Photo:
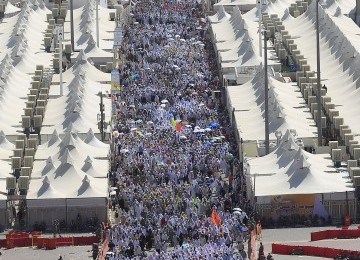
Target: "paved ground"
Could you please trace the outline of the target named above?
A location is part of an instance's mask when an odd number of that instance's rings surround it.
[[[263,230],[263,237],[262,241],[264,245],[266,254],[271,251],[271,243],[276,242],[290,244],[299,244],[303,245],[307,244],[346,249],[359,249],[360,239],[344,240],[327,240],[312,242],[310,242],[310,232],[335,228],[333,227],[323,227],[321,228],[272,229]],[[91,259],[91,246],[80,246],[78,247],[63,247],[52,250],[48,250],[28,248],[19,248],[8,250],[0,249],[1,254],[0,260],[57,260],[61,254],[64,260],[87,260]],[[302,256],[276,255],[273,255],[275,260],[313,260],[328,259],[325,258]]]

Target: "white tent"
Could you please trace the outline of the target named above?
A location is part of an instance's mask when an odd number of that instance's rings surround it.
[[[13,143],[9,142],[5,135],[3,131],[0,131],[0,160],[6,160],[10,159],[11,156],[13,156],[13,149],[15,149],[15,145]]]
[[[316,138],[316,129],[314,120],[310,119],[311,115],[308,109],[302,105],[303,99],[299,93],[299,89],[295,84],[289,83],[283,83],[269,76],[269,119],[270,125],[269,127],[271,140],[276,140],[275,133],[277,131],[284,133],[288,129],[296,129],[299,138]],[[228,107],[228,111],[234,111],[235,124],[239,132],[240,137],[245,141],[264,140],[265,136],[264,111],[265,107],[264,100],[264,74],[263,69],[259,69],[257,73],[251,81],[239,86],[227,86]]]
[[[229,19],[230,18],[230,14],[228,14],[225,10],[223,6],[220,6],[216,13],[214,15],[210,16],[207,17],[211,24],[212,23],[217,23],[222,22]]]
[[[77,214],[83,215],[83,218],[96,216],[101,221],[106,221],[106,199],[108,191],[107,182],[107,178],[93,178],[74,165],[67,155],[67,159],[63,159],[60,164],[55,170],[49,171],[46,175],[39,179],[32,179],[30,183],[27,198],[28,222],[30,226],[37,222],[44,221],[47,225],[52,224],[53,220],[57,219],[64,220],[68,223],[72,220],[76,219]]]
[[[221,0],[213,5],[214,9],[217,10],[221,8],[223,8],[230,11],[234,6],[238,7],[241,11],[246,12],[250,10],[256,6],[256,2],[252,0]]]
[[[81,50],[73,66],[67,70],[63,73],[63,80],[64,82],[68,82],[72,80],[76,75],[86,75],[86,77],[93,81],[99,82],[103,82],[107,83],[111,81],[111,76],[109,73],[105,73],[99,70],[91,64],[88,60],[89,57],[85,54],[84,50]],[[59,74],[55,74],[53,78],[53,82],[60,82],[60,76]]]
[[[47,160],[50,155],[55,161],[60,158],[68,151],[73,156],[75,161],[79,161],[83,162],[87,157],[89,155],[95,158],[107,158],[109,150],[109,145],[100,146],[96,147],[86,143],[79,138],[76,134],[70,132],[66,132],[60,143],[57,140],[56,142],[52,141],[57,138],[52,135],[50,141],[42,145],[39,145],[37,151],[35,155],[35,160]],[[51,146],[50,143],[54,143]]]
[[[85,5],[82,7],[74,10],[74,20],[75,49],[84,49],[88,46],[86,43],[88,39],[90,33],[96,40],[96,28],[95,1],[85,1]],[[103,7],[99,5],[99,29],[100,37],[99,47],[104,50],[112,50],[113,46],[114,32],[113,34],[114,26],[114,22],[109,20],[109,13],[114,11]],[[65,32],[70,32],[70,23],[66,23],[64,28]]]
[[[323,205],[333,218],[341,218],[346,211],[345,207],[346,203],[349,203],[350,214],[353,218],[355,213],[354,187],[347,171],[334,168],[334,164],[329,154],[313,154],[305,151],[297,145],[293,136],[287,131],[276,150],[265,156],[258,158],[253,158],[246,160],[245,165],[248,187],[248,193],[249,197],[256,198],[257,207],[261,215],[272,216],[286,215],[302,212],[301,214],[316,214],[315,201],[320,200]],[[342,209],[339,205],[343,205]]]
[[[65,72],[68,83],[64,83],[64,87],[63,91],[64,95],[50,100],[47,105],[44,118],[42,132],[43,135],[50,135],[55,129],[60,133],[72,127],[74,132],[85,134],[90,129],[96,129],[96,133],[99,133],[97,122],[98,122],[96,115],[100,113],[98,105],[94,106],[100,102],[99,92],[110,93],[111,84],[103,84],[96,82],[100,79],[101,75],[108,77],[109,74],[101,72],[96,69],[86,61],[86,56],[82,50],[78,62],[72,67],[82,70],[79,63],[82,62],[87,66],[96,70],[94,73],[79,74],[75,75],[68,71]],[[106,96],[102,98],[105,109],[105,119],[106,121],[110,120],[110,114],[106,111],[111,111],[111,100]],[[50,95],[56,95],[59,91],[58,87],[54,87],[50,89]]]
[[[348,125],[355,135],[355,140],[358,140],[357,134],[360,133],[360,116],[358,112],[359,107],[358,102],[360,95],[358,88],[360,85],[360,80],[358,71],[359,61],[358,55],[359,51],[359,44],[358,35],[360,31],[359,27],[349,18],[339,13],[335,16],[328,15],[320,6],[319,10],[321,31],[320,45],[321,65],[321,76],[327,88],[327,96],[331,97],[331,101],[339,112],[340,117],[344,117],[344,124]],[[315,22],[315,5],[311,4],[306,12],[296,19],[285,22],[285,28],[294,39],[294,43],[297,44],[298,48],[307,60],[312,69],[316,68],[316,48],[314,43],[316,39]]]

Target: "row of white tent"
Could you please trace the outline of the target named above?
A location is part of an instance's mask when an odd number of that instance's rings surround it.
[[[254,152],[247,151],[247,156],[258,156],[257,152],[258,140],[264,140],[265,136],[265,117],[264,70],[262,66],[259,66],[258,70],[251,80],[242,85],[227,86],[227,101],[228,111],[233,113],[233,122],[240,137],[243,139],[245,147]],[[277,140],[276,133],[278,131],[284,133],[289,129],[296,129],[298,136],[305,142],[311,143],[312,139],[316,138],[317,134],[317,128],[308,107],[304,106],[304,101],[298,87],[292,83],[283,83],[270,76],[269,79],[269,122],[270,140]]]
[[[109,11],[99,6],[100,30],[100,48],[97,47],[95,29],[95,1],[86,1],[85,6],[74,10],[75,49],[80,51],[73,65],[63,73],[63,96],[59,95],[60,82],[59,75],[53,75],[41,131],[41,144],[37,146],[27,197],[27,224],[30,226],[36,222],[44,221],[50,226],[55,218],[71,221],[79,213],[92,217],[96,215],[102,222],[107,218],[106,213],[108,190],[107,174],[109,167],[108,157],[109,145],[99,141],[98,117],[100,98],[99,92],[103,93],[103,100],[106,113],[105,122],[110,120],[111,103],[110,96],[110,74],[102,72],[93,65],[94,61],[103,59],[111,60],[113,54],[104,50],[112,50],[114,22],[108,21]],[[15,139],[17,134],[22,133],[21,118],[32,79],[32,75],[37,65],[42,65],[46,68],[51,68],[53,54],[45,52],[43,45],[44,33],[47,27],[47,16],[53,12],[47,8],[42,0],[28,1],[20,10],[8,4],[6,9],[14,14],[5,16],[0,27],[0,56],[2,60],[0,74],[2,121],[0,127],[7,135],[0,133],[0,145],[1,163],[4,175],[0,180],[1,190],[6,191],[6,179],[12,171],[10,158],[13,154],[14,145],[5,138]],[[70,43],[70,24],[68,15],[65,21],[65,36],[64,43]],[[6,212],[6,197],[2,196],[2,207],[2,211]]]
[[[259,23],[244,18],[238,7],[234,7],[231,15],[227,14],[223,8],[220,8],[216,14],[207,18],[210,22],[211,36],[221,70],[223,75],[229,79],[237,79],[239,73],[258,67],[263,60],[264,49],[259,50],[259,43],[260,39],[258,35],[258,29]],[[268,49],[268,64],[272,66],[279,67],[279,63],[274,52]]]
[[[354,215],[354,186],[349,175],[348,169],[336,169],[329,154],[313,154],[302,150],[305,145],[314,146],[317,135],[316,125],[297,85],[293,83],[284,83],[269,75],[269,120],[270,138],[273,142],[273,152],[263,157],[259,157],[257,140],[264,140],[265,135],[264,116],[264,72],[261,64],[262,60],[258,55],[259,37],[258,32],[259,8],[255,8],[242,16],[236,7],[230,15],[221,6],[215,15],[209,18],[213,35],[214,46],[218,53],[222,68],[234,62],[238,65],[246,65],[246,52],[251,51],[251,56],[258,63],[254,74],[246,84],[226,87],[228,109],[241,141],[242,151],[246,150],[245,159],[246,173],[254,191],[248,190],[248,194],[257,197],[258,204],[264,209],[272,207],[274,198],[290,195],[321,194],[321,201],[337,201],[336,210],[327,209],[338,218],[345,208],[345,200],[350,200],[350,215]],[[357,140],[356,134],[359,128],[357,110],[358,52],[356,48],[359,28],[350,18],[342,15],[342,11],[349,12],[352,8],[343,1],[323,1],[320,9],[321,45],[321,77],[327,88],[327,94],[338,110],[355,135],[354,139]],[[280,19],[313,71],[316,67],[315,14],[315,1],[310,5],[305,13],[296,18],[291,16],[288,8],[296,1],[284,0],[274,0],[261,7],[263,13],[276,14]],[[282,141],[276,141],[278,131],[283,134]],[[295,129],[297,136],[292,136],[287,129]],[[354,0],[351,7],[355,6]]]

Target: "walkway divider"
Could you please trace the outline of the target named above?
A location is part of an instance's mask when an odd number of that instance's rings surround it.
[[[34,233],[20,232],[14,232],[12,231],[6,234],[6,239],[0,239],[0,246],[9,249],[17,247],[33,247],[50,249],[54,249],[58,247],[68,246],[91,245],[99,242],[99,238],[95,235],[81,236],[76,236],[54,237],[43,237],[41,232]]]
[[[311,241],[316,241],[328,239],[333,239],[338,238],[336,239],[355,238],[359,238],[360,236],[360,228],[356,229],[346,229],[342,228],[344,229],[328,230],[320,231],[311,233]]]
[[[275,254],[289,255],[294,254],[299,254],[301,251],[301,255],[312,256],[329,258],[333,258],[343,253],[344,255],[359,254],[360,252],[360,251],[352,250],[346,250],[334,248],[324,247],[309,246],[289,245],[273,243],[272,246],[272,253]]]

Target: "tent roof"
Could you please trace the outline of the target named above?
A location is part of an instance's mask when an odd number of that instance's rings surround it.
[[[258,158],[253,158],[247,161],[247,168],[250,176],[253,175],[256,180],[255,196],[270,196],[290,194],[312,194],[355,191],[347,172],[338,171],[333,167],[333,163],[329,154],[312,154],[305,151],[301,148],[289,144],[291,140],[295,141],[291,134],[288,139],[284,137],[276,150],[266,156]]]
[[[360,85],[360,76],[357,69],[360,63],[359,52],[360,41],[358,36],[360,33],[360,28],[349,18],[343,15],[333,16],[320,6],[319,13],[322,30],[320,40],[320,54],[322,58],[321,66],[322,70],[322,79],[327,79],[323,83],[327,88],[327,96],[331,97],[331,101],[339,112],[340,117],[344,118],[344,124],[348,125],[352,132],[355,136],[354,140],[359,140],[357,136],[360,132],[360,124],[359,103],[360,93],[359,89]],[[304,56],[311,68],[316,68],[316,48],[314,44],[316,39],[315,20],[315,2],[311,3],[307,11],[296,19],[283,23],[289,32],[294,39],[294,43],[297,44],[298,48]]]
[[[216,14],[212,15],[213,16],[208,16],[208,20],[212,23],[215,23],[222,22],[230,18],[232,16],[226,12],[224,8],[224,6],[220,6]]]
[[[317,132],[314,121],[311,119],[311,115],[307,108],[303,106],[303,99],[299,93],[298,87],[294,84],[284,83],[280,82],[269,76],[269,115],[271,139],[276,141],[275,132],[280,131],[284,133],[288,129],[296,129],[297,133],[300,138],[315,137]],[[238,86],[227,86],[228,100],[231,109],[235,109],[235,121],[240,135],[243,140],[264,140],[265,125],[264,124],[264,92],[263,88],[264,84],[263,70],[259,69],[253,79],[242,85]]]
[[[70,162],[63,162],[52,172],[50,172],[40,179],[32,179],[30,183],[27,199],[31,199],[42,198],[46,199],[51,198],[84,198],[107,197],[107,178],[93,178],[74,165]]]

